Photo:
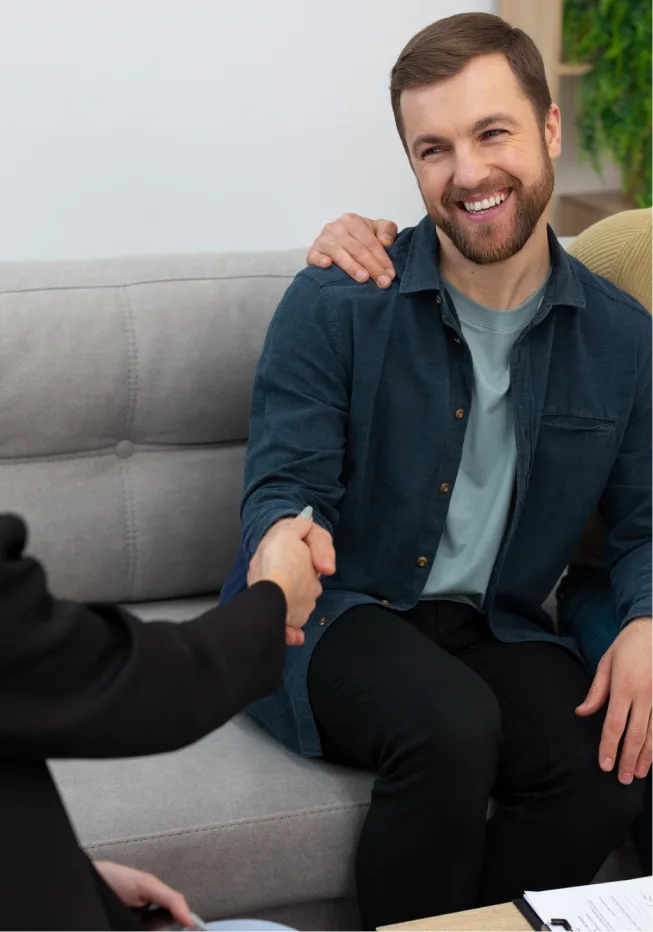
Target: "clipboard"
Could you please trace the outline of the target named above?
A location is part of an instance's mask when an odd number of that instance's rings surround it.
[[[526,901],[523,897],[512,902],[521,913],[535,932],[563,932],[563,930],[571,930],[573,926],[564,918],[550,918],[548,922],[544,922]]]
[[[640,931],[653,929],[653,878],[649,876],[542,891],[524,891],[523,899],[515,903],[516,908],[526,918],[533,929],[555,931],[592,928],[605,930],[612,929]]]

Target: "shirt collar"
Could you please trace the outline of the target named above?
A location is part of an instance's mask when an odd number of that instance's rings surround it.
[[[444,284],[439,265],[439,256],[440,248],[435,225],[427,215],[415,228],[406,252],[394,257],[394,263],[400,280],[399,290],[403,295],[426,291],[443,291]],[[544,297],[548,304],[584,308],[586,304],[585,293],[572,259],[561,245],[550,226],[547,229],[552,266],[549,283]]]

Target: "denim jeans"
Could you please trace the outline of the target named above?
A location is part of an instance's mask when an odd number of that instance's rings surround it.
[[[619,622],[612,599],[609,576],[605,570],[572,566],[560,586],[558,592],[558,616],[561,633],[575,638],[588,667],[593,672],[604,654],[619,632]],[[634,840],[644,875],[652,873],[652,778],[649,772],[642,813],[633,827]]]

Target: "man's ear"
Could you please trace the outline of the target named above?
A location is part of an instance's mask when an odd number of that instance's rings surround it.
[[[557,104],[553,103],[549,109],[545,123],[544,130],[544,140],[550,158],[554,159],[560,156],[562,149],[562,137],[561,114],[560,109]]]

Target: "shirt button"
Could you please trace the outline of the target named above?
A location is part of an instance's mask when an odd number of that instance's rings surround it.
[[[454,337],[454,342],[460,345],[462,344],[462,340],[457,336]]]
[[[437,294],[436,295],[436,299],[435,297],[436,303],[437,305],[441,305],[441,297],[439,293]]]
[[[380,603],[383,606],[387,606],[390,604],[388,599],[382,599],[381,598]]]
[[[424,556],[419,556],[416,561],[416,565],[420,568],[424,568],[428,566],[429,562],[428,558]]]
[[[328,617],[326,616],[322,616],[324,617],[320,618],[319,623],[320,626],[324,626],[328,621]]]
[[[448,494],[450,491],[451,487],[449,483],[445,482],[443,482],[440,487],[439,491],[443,494]]]
[[[460,408],[455,411],[455,417],[458,421],[463,419],[465,415],[465,410],[462,408]]]

